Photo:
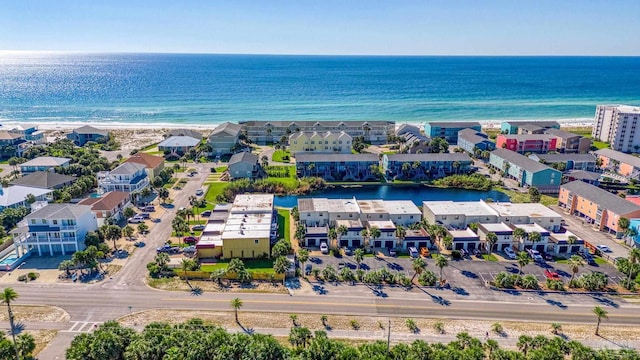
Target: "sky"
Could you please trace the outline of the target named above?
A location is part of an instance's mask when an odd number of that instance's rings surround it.
[[[318,0],[314,1],[300,0],[283,1],[277,0],[233,1],[203,0],[120,0],[98,1],[76,0],[0,0],[0,50],[106,52],[224,53],[263,54],[372,55],[595,55],[640,56],[640,29],[634,14],[640,13],[640,0],[418,0]]]

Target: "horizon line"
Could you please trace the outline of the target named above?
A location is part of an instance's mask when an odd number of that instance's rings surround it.
[[[94,51],[72,50],[0,50],[0,55],[11,54],[112,54],[117,54],[134,55],[138,54],[159,55],[211,55],[234,56],[297,56],[320,57],[590,57],[613,58],[627,58],[640,57],[640,54],[636,55],[606,55],[584,54],[336,54],[324,54],[318,53],[314,54],[296,53],[235,53],[231,52],[227,53],[223,52],[181,52],[145,51]]]

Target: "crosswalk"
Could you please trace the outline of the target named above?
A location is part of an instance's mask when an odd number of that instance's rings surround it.
[[[99,322],[92,322],[76,321],[72,321],[70,322],[71,326],[68,330],[63,330],[63,332],[78,333],[88,333],[92,331],[96,328],[101,324],[103,323]]]

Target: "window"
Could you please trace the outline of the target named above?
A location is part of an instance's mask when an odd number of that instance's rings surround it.
[[[53,225],[57,225],[58,224],[58,220],[53,220]]]
[[[43,224],[47,224],[47,220],[46,219],[42,219],[41,222]]]
[[[31,224],[35,225],[36,224],[36,220],[35,219],[31,219]]]
[[[255,244],[259,244],[259,240],[257,239],[255,240],[254,241]]]

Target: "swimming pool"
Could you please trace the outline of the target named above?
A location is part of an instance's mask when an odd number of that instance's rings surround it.
[[[17,261],[18,260],[18,256],[15,254],[11,254],[1,260],[0,261],[0,266],[5,265],[10,265]]]

